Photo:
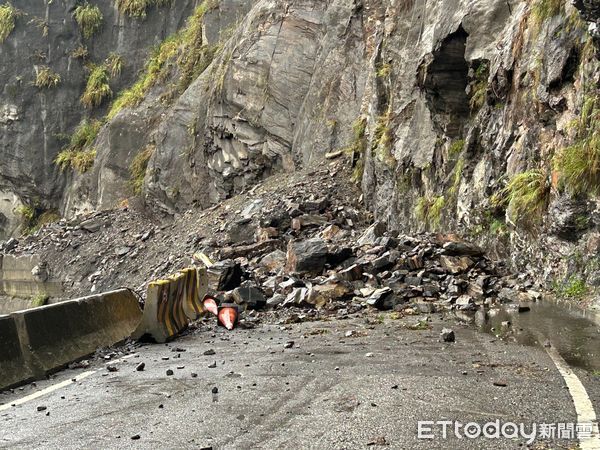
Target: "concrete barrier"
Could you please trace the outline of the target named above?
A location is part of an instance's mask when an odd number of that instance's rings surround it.
[[[11,386],[23,381],[27,381],[32,379],[39,375],[40,371],[31,365],[25,353],[23,352],[16,323],[13,317],[5,315],[0,317],[0,389]]]
[[[60,297],[63,292],[63,287],[61,282],[53,279],[47,266],[38,255],[20,256],[6,255],[2,255],[0,259],[0,293],[7,296],[26,298],[31,298],[40,295],[46,295],[52,297]]]
[[[200,268],[188,268],[166,279],[149,283],[148,287],[142,322],[132,337],[138,339],[144,336],[150,336],[157,342],[162,343],[176,336],[187,328],[190,321],[198,318],[204,311],[202,301],[208,290],[206,269]]]
[[[0,316],[0,389],[8,387],[16,383],[39,377],[58,369],[69,363],[93,353],[99,348],[113,345],[129,337],[137,328],[143,316],[135,295],[127,289],[123,289],[105,293],[23,311],[19,311],[6,316]]]

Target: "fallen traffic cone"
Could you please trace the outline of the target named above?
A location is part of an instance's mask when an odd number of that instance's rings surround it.
[[[218,315],[218,306],[217,302],[214,298],[208,297],[206,297],[203,301],[203,305],[205,309],[215,315],[215,316]]]
[[[231,304],[224,304],[218,307],[218,320],[219,326],[223,326],[229,330],[231,330],[237,325],[238,321],[238,306]]]

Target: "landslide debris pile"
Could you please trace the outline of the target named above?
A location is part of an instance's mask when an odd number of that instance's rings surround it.
[[[191,210],[173,219],[150,216],[133,208],[105,211],[49,225],[19,242],[13,240],[3,244],[6,253],[41,255],[53,276],[63,280],[68,297],[124,286],[136,288],[142,295],[147,282],[194,263],[208,265],[210,293],[223,302],[234,302],[247,311],[246,318],[281,318],[281,311],[286,311],[286,321],[331,314],[354,314],[366,308],[396,311],[401,314],[427,313],[455,309],[473,311],[482,305],[529,300],[538,296],[531,282],[511,276],[502,264],[489,260],[481,248],[454,235],[426,234],[411,236],[389,231],[383,222],[372,222],[371,215],[361,205],[362,196],[340,159],[315,169],[272,177],[248,191],[208,210]]]

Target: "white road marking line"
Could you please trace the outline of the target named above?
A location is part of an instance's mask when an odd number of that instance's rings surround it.
[[[579,439],[581,450],[596,450],[600,449],[600,434],[596,414],[592,403],[585,388],[577,376],[571,369],[559,353],[553,348],[546,348],[547,353],[553,361],[566,383],[568,389],[574,403],[577,415],[577,420],[579,424],[592,424],[592,431],[589,437],[586,436]]]
[[[10,409],[14,406],[20,405],[43,396],[81,380],[97,372],[95,371],[87,371],[82,373],[73,379],[69,379],[51,386],[22,398],[4,405],[0,405],[0,412]]]

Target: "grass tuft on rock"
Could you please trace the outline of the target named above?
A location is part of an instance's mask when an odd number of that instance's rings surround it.
[[[107,70],[111,78],[118,78],[121,74],[124,63],[123,57],[115,53],[110,53],[104,62],[104,66]]]
[[[470,94],[470,107],[471,111],[475,111],[481,108],[485,103],[487,95],[489,68],[489,62],[484,60],[485,61],[480,61],[474,72],[473,81]]]
[[[60,216],[57,211],[52,209],[46,210],[41,207],[37,204],[33,205],[23,205],[16,209],[16,213],[21,217],[21,230],[24,235],[29,235],[34,233],[44,225],[50,223],[60,220]]]
[[[45,305],[48,303],[49,297],[48,295],[40,293],[35,296],[31,299],[31,303],[33,307],[40,307]]]
[[[60,83],[61,79],[60,75],[55,72],[47,66],[43,66],[38,69],[36,77],[35,86],[41,89],[44,88],[48,89],[56,87]]]
[[[0,6],[0,44],[2,44],[11,33],[14,29],[16,24],[16,20],[19,15],[19,11],[9,3]]]
[[[380,161],[393,168],[396,162],[393,156],[392,151],[392,140],[393,140],[391,127],[392,117],[391,107],[382,115],[378,117],[374,132],[374,136],[372,144],[372,150],[379,161]]]
[[[96,66],[93,66],[89,75],[85,90],[81,98],[81,102],[85,107],[90,108],[98,106],[107,98],[112,96],[112,91],[109,84],[110,78],[109,69],[104,65],[100,65]]]
[[[540,222],[549,202],[550,196],[550,186],[546,173],[541,170],[534,169],[514,175],[505,187],[492,197],[492,203],[496,206],[504,206],[509,208],[511,219],[519,223],[528,224],[532,224]]]
[[[89,53],[87,47],[82,45],[79,45],[78,47],[73,50],[70,54],[71,58],[86,60],[89,55]]]
[[[98,6],[89,4],[87,2],[76,7],[73,15],[84,38],[87,39],[91,38],[95,33],[99,31],[102,26],[103,16]]]
[[[352,140],[349,146],[344,149],[345,152],[351,155],[354,166],[352,177],[353,181],[358,182],[362,179],[364,168],[364,163],[365,153],[367,146],[365,136],[367,123],[367,119],[364,117],[359,117],[352,123]]]
[[[584,100],[580,116],[574,124],[575,134],[575,140],[573,144],[561,150],[554,159],[554,166],[560,176],[559,181],[575,195],[586,194],[596,195],[600,193],[600,95],[588,95]]]
[[[93,166],[96,155],[96,151],[92,146],[102,125],[101,121],[95,120],[89,121],[84,119],[78,126],[72,135],[69,143],[57,156],[54,162],[61,170],[72,169],[80,173],[85,173]]]
[[[441,223],[442,212],[445,204],[445,200],[444,196],[439,196],[433,197],[423,196],[418,199],[415,209],[415,213],[418,219],[425,223],[425,225],[434,229],[438,229]]]
[[[120,13],[127,15],[131,17],[141,18],[145,18],[147,13],[147,9],[152,6],[156,6],[159,7],[169,5],[171,2],[171,0],[116,0],[116,4],[118,9]]]
[[[146,172],[149,161],[155,150],[155,145],[148,145],[134,157],[130,165],[130,184],[135,195],[138,195],[142,193]]]

